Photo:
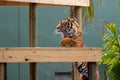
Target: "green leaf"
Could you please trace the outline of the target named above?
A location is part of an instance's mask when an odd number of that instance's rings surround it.
[[[110,33],[106,33],[103,38],[104,41],[109,40],[112,36]]]
[[[110,38],[112,39],[108,40],[108,42],[104,44],[104,45],[103,49],[107,50],[111,48],[114,43],[115,39],[116,38]]]
[[[120,73],[119,75],[120,72],[119,68],[120,70],[120,64],[116,63],[112,69],[111,69],[113,76],[112,74],[112,79],[115,80],[120,80]]]
[[[111,24],[106,24],[106,26],[109,32],[115,36],[116,36],[117,31],[116,30],[116,25],[117,27],[116,23],[109,23]]]
[[[91,5],[92,6],[88,7],[88,19],[93,21],[94,19],[94,10],[93,3],[91,1]]]

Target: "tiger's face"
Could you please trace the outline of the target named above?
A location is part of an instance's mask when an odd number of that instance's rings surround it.
[[[77,29],[79,29],[79,25],[78,25],[77,21],[76,21],[72,18],[67,18],[63,20],[59,22],[59,23],[56,28],[56,32],[59,34],[62,34],[62,37],[67,38],[71,38],[75,36],[76,36],[79,30]]]

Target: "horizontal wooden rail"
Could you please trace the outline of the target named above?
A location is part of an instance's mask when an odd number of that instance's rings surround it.
[[[50,6],[48,5],[52,6],[50,5],[55,6],[89,6],[90,2],[90,0],[0,0],[0,5],[15,5],[13,6],[17,5],[15,6],[22,5],[20,6],[30,5],[27,3],[37,3],[39,5],[48,6],[46,5]]]
[[[101,61],[101,49],[99,48],[0,48],[0,63],[9,62],[94,62]]]

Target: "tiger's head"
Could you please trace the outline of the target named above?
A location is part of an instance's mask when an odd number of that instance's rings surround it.
[[[57,24],[56,31],[57,33],[62,35],[63,38],[72,38],[79,35],[82,35],[82,32],[78,23],[76,19],[72,18],[66,18],[62,20],[61,20],[58,25]]]

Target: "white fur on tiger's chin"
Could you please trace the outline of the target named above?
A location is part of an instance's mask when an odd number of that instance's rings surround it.
[[[62,32],[58,32],[57,28],[55,31],[55,35],[56,34],[62,35],[61,36],[63,39],[64,35]]]
[[[63,32],[62,34],[62,32],[58,32],[57,26],[58,28],[60,25],[59,23],[56,27],[56,29],[54,33],[57,35],[58,34],[62,35],[61,37],[63,37]]]
[[[60,25],[59,23],[56,27],[55,33],[61,35],[62,38],[64,38],[64,36],[63,32],[61,32],[56,28],[60,26]]]

